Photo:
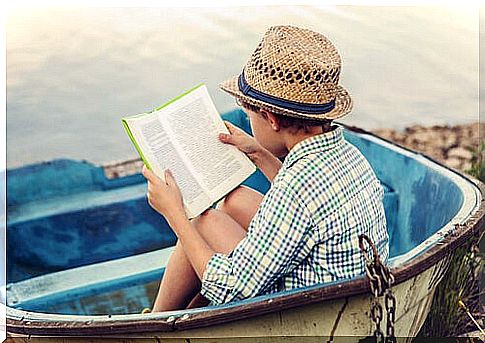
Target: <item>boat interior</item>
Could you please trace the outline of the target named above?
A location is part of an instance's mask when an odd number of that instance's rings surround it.
[[[28,166],[7,171],[7,305],[16,309],[36,312],[85,316],[104,315],[139,314],[142,309],[151,307],[168,258],[176,241],[176,237],[163,218],[150,208],[146,200],[146,186],[144,178],[139,174],[113,179],[106,178],[103,168],[86,162],[62,159]],[[369,161],[385,189],[384,204],[390,240],[390,266],[396,266],[407,262],[425,251],[456,223],[463,221],[479,203],[479,191],[473,184],[454,172],[420,155],[366,133],[346,129],[345,136],[348,141],[358,147]],[[271,186],[261,172],[257,171],[243,184],[264,193]],[[251,128],[243,111],[235,110],[222,115],[226,119],[250,133]]]

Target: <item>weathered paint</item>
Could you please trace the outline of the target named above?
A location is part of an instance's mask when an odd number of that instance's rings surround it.
[[[360,295],[347,298],[333,300],[277,312],[256,317],[203,328],[171,332],[158,332],[127,334],[117,336],[129,341],[142,342],[146,339],[157,337],[162,341],[185,342],[229,342],[234,342],[241,338],[254,339],[255,342],[263,338],[306,337],[310,340],[317,337],[320,341],[328,340],[332,336],[337,339],[350,336],[357,340],[372,335],[374,328],[368,316],[372,299],[370,295]],[[437,266],[392,288],[396,298],[396,337],[412,337],[416,335],[424,321],[435,289],[429,289],[428,285]],[[386,326],[386,317],[381,324],[384,331]],[[385,308],[384,299],[380,298],[381,305]],[[139,315],[149,317],[156,314]],[[107,337],[116,337],[117,335],[108,335]],[[75,337],[68,340],[75,342]],[[40,341],[37,337],[33,342]],[[266,300],[271,303],[271,298]]]
[[[140,328],[138,336],[155,337],[152,333],[143,334],[144,330],[153,331],[155,323],[159,323],[160,337],[213,337],[215,341],[230,341],[236,336],[263,337],[267,335],[281,336],[290,332],[303,333],[308,337],[316,334],[320,336],[341,335],[368,335],[372,326],[368,316],[369,295],[360,294],[316,302],[309,301],[306,306],[284,307],[279,311],[256,316],[231,318],[231,323],[213,325],[207,328],[184,329],[197,314],[215,312],[221,309],[232,309],[268,301],[268,306],[280,296],[302,294],[306,291],[335,288],[332,284],[320,285],[273,295],[260,297],[224,306],[141,316],[136,314],[125,316],[114,315],[110,317],[88,315],[103,312],[111,305],[116,314],[124,310],[116,305],[118,300],[129,294],[142,301],[138,303],[132,297],[128,297],[131,305],[126,307],[135,312],[137,307],[144,307],[153,295],[154,281],[146,276],[161,272],[163,261],[159,269],[154,268],[148,273],[143,273],[141,269],[132,271],[130,284],[123,283],[123,271],[119,268],[119,278],[114,277],[109,281],[94,281],[96,275],[87,273],[82,278],[70,277],[71,281],[81,287],[64,288],[64,297],[55,293],[56,282],[53,274],[39,277],[39,285],[50,277],[53,281],[51,298],[42,297],[18,298],[17,307],[23,302],[27,309],[57,313],[78,313],[79,309],[89,316],[65,316],[31,313],[8,308],[8,318],[12,323],[26,317],[25,330],[35,323],[76,330],[94,325],[107,325],[114,330],[124,323]],[[386,189],[384,202],[391,236],[391,267],[403,270],[402,276],[409,273],[405,266],[419,259],[426,259],[426,251],[442,241],[443,237],[455,232],[454,223],[463,224],[476,214],[481,200],[480,191],[464,178],[416,154],[404,151],[375,138],[346,131],[346,138],[358,147],[369,160]],[[396,329],[408,336],[417,332],[426,317],[435,287],[447,263],[436,260],[431,268],[427,267],[401,280],[394,288],[398,301],[398,319]],[[116,185],[104,188],[102,198],[108,199],[117,192],[134,192],[128,188],[141,186],[131,179],[130,184],[123,186],[123,180],[117,180]],[[241,116],[241,112],[233,111],[225,116],[249,132],[247,119]],[[80,208],[67,203],[65,194],[57,205],[84,211],[93,203],[87,202]],[[103,265],[113,251],[102,260],[87,262],[95,270]],[[252,187],[268,186],[267,181],[259,174],[260,179],[253,183]],[[363,284],[357,279],[335,285],[340,286]],[[17,218],[9,228],[16,235],[15,225],[23,222]],[[31,215],[32,222],[43,219],[42,215]],[[32,212],[43,201],[33,200]],[[75,211],[61,211],[58,215],[72,215]],[[419,204],[420,197],[430,200],[428,204]],[[68,274],[58,273],[59,282]],[[475,220],[483,221],[483,210]],[[112,244],[117,249],[127,249],[122,245]],[[182,332],[174,333],[167,332],[178,328]],[[11,284],[11,290],[23,284]],[[96,190],[79,192],[93,194]],[[38,292],[32,287],[32,294],[42,294]],[[95,222],[104,219],[93,216]],[[61,226],[56,228],[62,232],[66,228]],[[429,196],[424,194],[429,186]],[[103,206],[109,206],[110,201],[106,201]],[[143,196],[137,199],[143,204]],[[61,242],[69,238],[59,237]],[[113,299],[112,305],[105,299]],[[97,231],[98,236],[107,235]],[[101,178],[105,184],[111,183]],[[98,242],[94,241],[93,249]]]

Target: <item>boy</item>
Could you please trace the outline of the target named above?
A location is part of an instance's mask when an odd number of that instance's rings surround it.
[[[291,26],[277,26],[269,29],[238,77],[224,82],[220,87],[237,98],[250,119],[254,138],[227,123],[230,135],[221,134],[219,138],[223,143],[234,145],[248,156],[271,182],[271,188],[264,196],[248,188],[240,187],[227,196],[221,206],[189,221],[185,214],[179,189],[170,171],[166,171],[166,184],[144,167],[143,174],[148,180],[148,200],[151,206],[164,216],[178,237],[178,241],[167,267],[152,311],[164,311],[210,304],[220,304],[268,293],[353,277],[364,273],[364,261],[358,246],[358,234],[367,234],[374,242],[383,261],[388,257],[388,238],[382,201],[383,189],[369,164],[360,152],[343,138],[343,128],[330,122],[349,113],[352,107],[352,101],[347,91],[338,84],[341,65],[340,55],[330,41],[322,34]],[[283,164],[277,157],[285,157]]]

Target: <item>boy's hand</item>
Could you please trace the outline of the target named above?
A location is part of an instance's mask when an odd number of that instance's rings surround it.
[[[248,156],[255,164],[259,156],[258,156],[262,149],[261,145],[257,142],[255,138],[247,134],[242,130],[233,125],[227,121],[223,121],[231,134],[219,133],[219,140],[224,143],[233,145]]]
[[[147,194],[148,201],[151,207],[164,216],[169,223],[179,216],[186,216],[181,193],[179,188],[170,170],[165,170],[165,178],[166,182],[163,181],[158,177],[144,165],[142,171],[143,176],[147,179],[148,183]]]

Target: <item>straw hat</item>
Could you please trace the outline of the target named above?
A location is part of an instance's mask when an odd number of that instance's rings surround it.
[[[279,114],[300,118],[306,118],[316,120],[334,119],[342,117],[350,112],[352,108],[352,101],[347,90],[338,84],[341,68],[341,59],[334,45],[323,35],[313,31],[292,26],[275,26],[269,28],[246,64],[241,74],[223,82],[220,86],[223,90],[246,102]]]

